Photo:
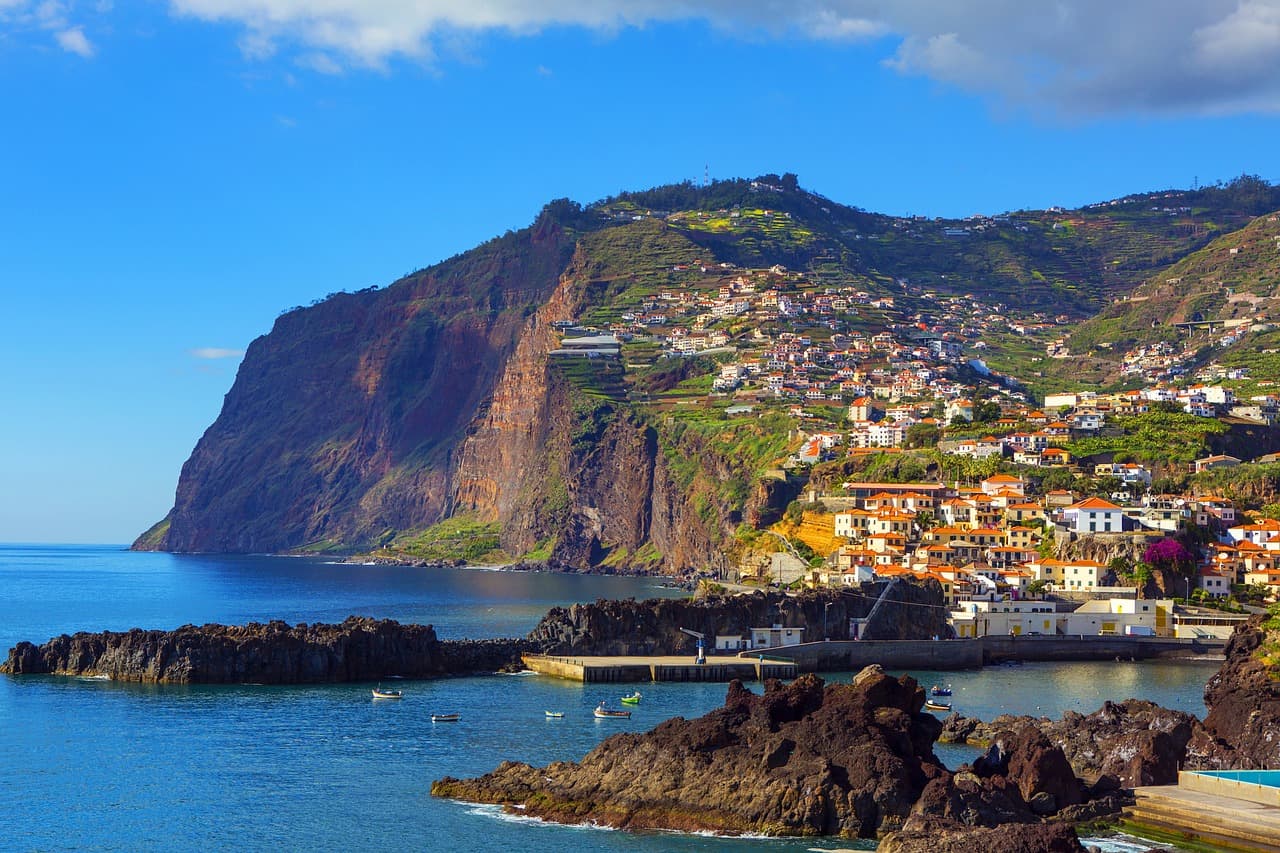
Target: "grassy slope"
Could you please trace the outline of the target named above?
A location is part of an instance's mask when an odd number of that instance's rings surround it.
[[[1151,277],[1127,299],[1116,301],[1073,330],[1067,342],[1073,354],[1092,361],[1066,360],[1044,365],[1045,371],[1103,382],[1115,381],[1119,357],[1136,345],[1161,341],[1185,344],[1187,334],[1171,324],[1199,320],[1238,320],[1275,321],[1280,312],[1280,216],[1269,214],[1254,219],[1247,227],[1221,237]],[[1263,365],[1252,354],[1265,347],[1243,341],[1223,363]],[[1190,342],[1209,344],[1208,332],[1197,332]],[[1256,303],[1240,297],[1260,297]]]

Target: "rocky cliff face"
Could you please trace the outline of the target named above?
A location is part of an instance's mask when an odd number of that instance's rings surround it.
[[[339,295],[281,316],[270,333],[252,343],[220,414],[183,467],[172,512],[135,542],[134,548],[195,552],[278,552],[302,550],[366,550],[459,513],[499,524],[502,550],[516,558],[530,553],[558,568],[584,569],[596,566],[671,570],[722,565],[721,548],[744,513],[717,493],[732,464],[701,448],[666,445],[620,393],[602,394],[578,386],[548,355],[562,337],[552,324],[571,319],[634,275],[634,257],[691,258],[704,251],[652,221],[612,231],[607,239],[571,230],[548,212],[536,224],[385,288]],[[706,472],[693,484],[677,479],[668,461],[695,456]],[[753,517],[773,511],[778,496],[758,488],[745,503]]]
[[[269,334],[251,343],[219,417],[200,440],[181,473],[167,531],[137,544],[176,551],[271,552],[325,545],[366,546],[393,531],[429,526],[447,514],[454,452],[466,429],[489,403],[508,357],[527,328],[526,317],[552,294],[573,251],[574,239],[554,218],[546,214],[531,228],[495,241],[432,270],[406,278],[385,289],[335,295],[314,306],[282,314]]]
[[[265,624],[186,626],[173,631],[143,631],[84,633],[57,636],[40,647],[25,641],[12,648],[0,672],[15,675],[43,674],[105,676],[114,680],[150,683],[245,683],[284,684],[368,681],[391,677],[426,678],[462,673],[491,672],[517,661],[529,645],[519,640],[439,641],[431,625],[402,625],[394,621],[352,617],[340,624],[290,625],[277,621]]]
[[[1275,768],[1280,745],[1280,628],[1270,627],[1258,616],[1236,629],[1226,647],[1226,661],[1206,685],[1204,696],[1208,711],[1203,728],[1189,745],[1186,766],[1190,769],[1244,769]]]

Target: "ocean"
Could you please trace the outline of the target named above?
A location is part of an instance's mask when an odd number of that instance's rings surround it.
[[[503,815],[495,809],[431,799],[430,783],[441,776],[476,776],[511,758],[537,765],[579,758],[611,733],[646,730],[672,716],[696,717],[722,704],[724,684],[643,684],[644,698],[629,720],[595,720],[590,710],[603,699],[615,701],[631,687],[584,685],[526,675],[397,682],[403,700],[373,702],[369,684],[310,686],[152,686],[60,677],[0,677],[0,850],[350,850],[361,846],[431,851],[747,851],[849,849],[854,843],[629,833],[548,825]],[[195,556],[131,553],[117,546],[42,546],[0,545],[0,653],[22,639],[40,643],[61,633],[255,621],[338,622],[352,614],[432,624],[442,638],[517,636],[529,632],[549,607],[581,600],[679,595],[654,579],[336,564],[321,558]],[[987,719],[1001,712],[1058,715],[1066,708],[1088,713],[1104,701],[1138,697],[1203,715],[1202,687],[1217,665],[1109,662],[996,667],[973,671],[915,673],[924,684],[951,682],[957,711]],[[939,757],[952,767],[974,755],[969,747],[938,747]],[[431,713],[461,713],[459,723],[430,723]],[[546,718],[546,710],[565,712],[563,719]]]

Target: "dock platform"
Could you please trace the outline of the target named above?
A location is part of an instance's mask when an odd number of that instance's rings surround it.
[[[690,655],[674,656],[552,656],[528,654],[522,657],[525,667],[540,674],[586,683],[641,682],[727,682],[734,679],[761,681],[768,678],[793,679],[799,674],[795,662],[732,656],[708,656],[705,663],[697,664]]]
[[[1280,853],[1280,807],[1173,785],[1135,788],[1135,805],[1125,810],[1125,821],[1130,828],[1140,833],[1144,830],[1184,841],[1211,845],[1216,849],[1262,853]]]

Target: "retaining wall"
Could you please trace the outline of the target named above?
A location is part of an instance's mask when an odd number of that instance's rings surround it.
[[[772,656],[794,660],[801,671],[856,671],[871,663],[894,669],[965,669],[1011,661],[1071,661],[1188,658],[1223,654],[1225,642],[1185,639],[1138,637],[1073,635],[1069,636],[988,636],[976,639],[881,641],[837,641],[808,643],[768,650]]]

